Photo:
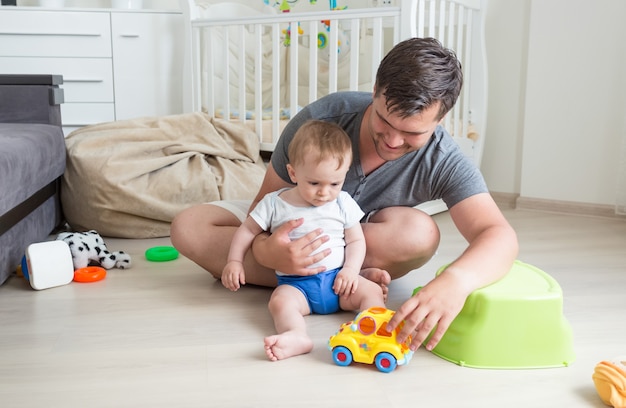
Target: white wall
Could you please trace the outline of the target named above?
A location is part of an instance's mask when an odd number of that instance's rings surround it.
[[[622,139],[626,133],[626,80],[624,75],[626,60],[626,27],[623,23],[626,12],[626,3],[622,0],[526,0],[522,1],[490,0],[486,28],[490,79],[487,137],[482,169],[492,192],[518,193],[523,197],[606,205],[615,205],[616,189]]]
[[[501,0],[489,0],[487,9],[485,30],[488,64],[488,104],[486,138],[481,167],[490,189],[498,192],[519,193],[520,183],[521,150],[523,135],[524,107],[524,87],[526,76],[526,59],[530,0],[511,1]]]

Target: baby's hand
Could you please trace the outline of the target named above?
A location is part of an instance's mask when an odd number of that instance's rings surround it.
[[[229,261],[226,265],[222,273],[221,281],[224,286],[232,291],[237,291],[240,287],[240,285],[245,285],[245,274],[242,262],[236,261]]]
[[[343,296],[347,297],[352,294],[356,292],[358,285],[358,281],[359,271],[348,268],[342,268],[336,276],[333,286],[334,293],[339,296]]]

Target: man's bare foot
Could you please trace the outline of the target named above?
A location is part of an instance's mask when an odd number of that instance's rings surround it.
[[[391,277],[389,273],[385,270],[377,268],[365,268],[360,271],[360,275],[367,279],[376,283],[380,286],[383,292],[383,296],[386,303],[387,300],[388,292],[388,286],[391,281]]]
[[[313,348],[313,342],[308,336],[294,332],[286,332],[280,334],[269,336],[264,339],[265,347],[265,351],[268,357],[271,361],[275,361],[310,352]]]

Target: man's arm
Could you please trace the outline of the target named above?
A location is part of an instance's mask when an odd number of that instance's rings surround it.
[[[463,200],[450,209],[450,214],[457,228],[469,243],[467,249],[437,277],[430,282],[401,306],[389,324],[391,331],[404,319],[405,325],[397,339],[402,342],[409,334],[413,334],[412,349],[419,347],[436,325],[437,327],[426,348],[431,350],[435,347],[451,323],[461,310],[467,297],[475,290],[488,285],[502,278],[510,269],[518,253],[518,241],[515,233],[489,194],[481,193]]]
[[[325,267],[307,268],[317,262],[330,254],[330,248],[314,255],[310,255],[329,239],[327,235],[319,237],[324,231],[317,229],[296,240],[291,241],[288,235],[290,231],[301,225],[304,220],[300,219],[286,222],[272,234],[266,233],[259,234],[254,241],[252,248],[255,259],[265,267],[296,275],[311,275],[324,271]],[[287,187],[292,186],[279,177],[270,163],[267,169],[266,174],[258,194],[253,201],[249,211],[251,211],[265,194]]]
[[[253,200],[249,209],[248,212],[249,213],[253,210],[261,199],[267,194],[278,190],[284,188],[291,187],[294,186],[286,182],[280,178],[274,169],[271,163],[269,163],[262,183],[260,188],[256,196]]]

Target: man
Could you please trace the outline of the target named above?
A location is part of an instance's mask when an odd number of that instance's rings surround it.
[[[462,86],[462,70],[456,56],[434,39],[413,38],[397,44],[382,61],[378,70],[373,94],[361,92],[341,92],[326,96],[304,108],[286,126],[274,152],[259,192],[253,202],[217,202],[193,207],[179,214],[172,223],[171,240],[180,252],[219,278],[226,262],[232,236],[247,214],[265,194],[291,185],[286,169],[288,145],[298,127],[311,118],[338,123],[352,138],[354,157],[342,189],[352,195],[366,214],[362,221],[368,250],[360,274],[385,288],[390,281],[424,265],[436,252],[440,237],[437,225],[429,216],[413,207],[423,202],[439,198],[443,199],[457,228],[469,243],[468,247],[447,269],[401,306],[390,323],[391,330],[404,320],[405,324],[397,340],[403,341],[409,334],[413,335],[412,349],[416,349],[437,326],[426,348],[432,350],[461,309],[470,293],[497,280],[506,274],[517,255],[518,247],[516,235],[489,194],[482,175],[439,124],[456,101]],[[245,259],[246,283],[276,286],[275,270],[304,275],[321,272],[319,268],[307,268],[329,254],[324,252],[311,255],[327,238],[320,229],[291,242],[286,234],[302,221],[294,220],[273,233],[259,236]]]

